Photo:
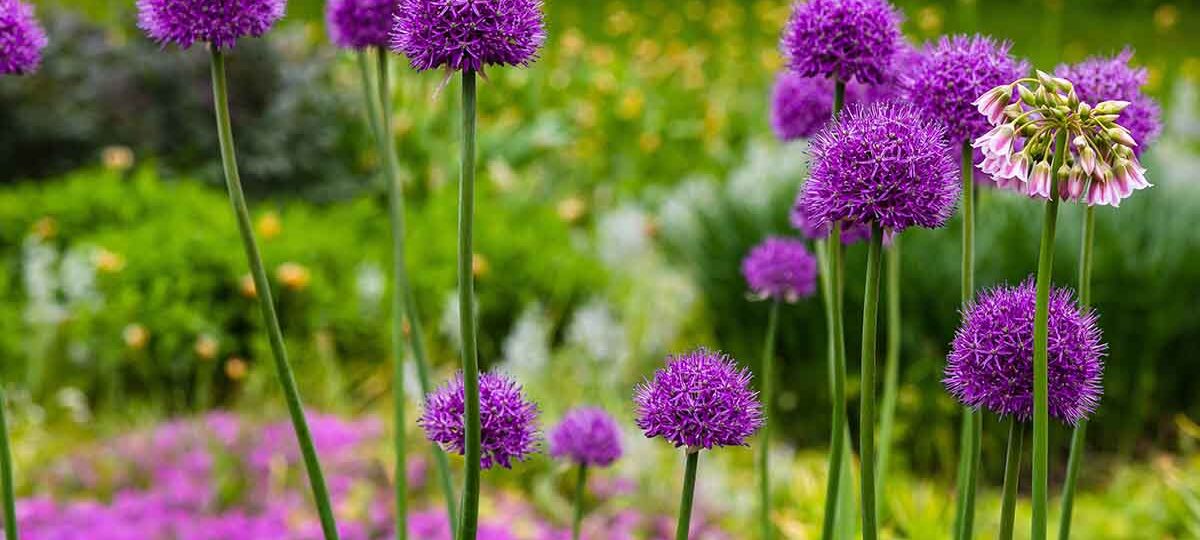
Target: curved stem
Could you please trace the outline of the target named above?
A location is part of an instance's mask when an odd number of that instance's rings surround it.
[[[888,470],[894,429],[895,409],[898,391],[899,361],[901,343],[900,294],[900,235],[893,235],[891,246],[887,250],[885,275],[886,283],[886,318],[887,322],[886,345],[886,362],[884,370],[884,387],[880,409],[880,422],[876,493],[878,498],[882,500],[886,492],[885,484]],[[879,510],[886,512],[886,507]]]
[[[2,493],[4,508],[4,520],[5,538],[12,540],[18,540],[18,527],[15,509],[15,492],[13,478],[13,468],[9,435],[7,424],[6,413],[7,402],[4,388],[0,384],[0,489]]]
[[[1074,498],[1079,471],[1081,466],[1085,449],[1088,419],[1081,419],[1073,431],[1066,476],[1062,498],[1058,540],[1066,540],[1070,539]],[[1080,257],[1078,294],[1081,307],[1089,308],[1091,304],[1091,279],[1095,230],[1095,208],[1089,204],[1085,210]]]
[[[587,476],[588,466],[584,463],[580,463],[578,467],[577,480],[574,504],[574,516],[572,528],[572,540],[579,540],[584,513],[584,500],[586,492]]]
[[[459,203],[458,286],[465,407],[465,476],[459,540],[474,540],[477,534],[481,457],[481,432],[479,382],[474,301],[473,252],[474,185],[475,178],[476,76],[475,71],[467,70],[462,73],[462,145],[460,193]]]
[[[1015,513],[1020,476],[1020,471],[1023,448],[1024,425],[1014,417],[1009,420],[1009,430],[1006,455],[1001,516],[998,540],[1012,540],[1013,534]]]
[[[1048,305],[1051,285],[1058,204],[1058,190],[1056,185],[1051,191],[1051,197],[1046,203],[1040,244],[1038,270],[1036,280],[1036,301],[1034,321],[1033,388],[1033,404],[1032,497],[1033,511],[1031,533],[1032,540],[1045,540],[1047,531],[1048,486]],[[1051,169],[1055,174],[1063,164],[1066,147],[1066,130],[1057,132]]]
[[[955,539],[966,540],[973,536],[976,491],[980,454],[982,423],[981,412],[963,406],[958,474]],[[973,150],[969,141],[963,141],[960,146],[960,164],[962,215],[961,305],[965,307],[972,301],[974,295],[975,239],[975,223],[974,210],[975,196]]]
[[[229,112],[223,53],[217,47],[211,47],[211,67],[215,110],[220,150],[227,187],[254,282],[269,340],[279,381],[283,390],[319,516],[325,540],[336,540],[338,536],[327,487],[322,473],[293,372],[287,357],[286,348],[273,301],[269,283],[253,232],[253,227],[239,178]]]
[[[676,540],[688,540],[690,528],[690,521],[693,503],[697,468],[698,462],[699,450],[694,451],[688,450],[687,455],[683,490],[681,495],[681,499],[676,532],[675,536]]]
[[[824,516],[821,540],[833,540],[837,528],[839,499],[844,458],[847,453],[845,442],[847,438],[844,433],[846,426],[844,343],[840,294],[841,286],[841,224],[833,224],[828,239],[818,243],[818,251],[824,253],[828,288],[825,295],[825,303],[831,370],[832,427]]]
[[[881,268],[883,228],[876,222],[872,227],[872,235],[869,241],[864,297],[861,349],[861,386],[860,423],[861,485],[863,540],[875,540],[878,530],[877,525],[875,479],[875,435],[876,383],[875,379],[878,300]]]
[[[773,537],[770,510],[770,492],[769,469],[770,438],[772,419],[772,406],[774,402],[775,340],[780,304],[780,300],[774,300],[770,307],[763,351],[762,374],[762,398],[765,420],[761,430],[760,443],[758,447],[758,468],[760,495],[760,521],[762,540],[768,540]]]

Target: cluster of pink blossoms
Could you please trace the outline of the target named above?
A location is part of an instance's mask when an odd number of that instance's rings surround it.
[[[1021,192],[1033,197],[1049,198],[1057,182],[1060,198],[1085,201],[1088,205],[1110,205],[1116,207],[1133,192],[1150,186],[1133,148],[1138,145],[1128,130],[1116,122],[1129,101],[1103,101],[1094,106],[1080,101],[1070,81],[1038,71],[1036,78],[1025,78],[988,90],[973,103],[994,128],[974,141],[973,146],[981,150],[984,158],[980,165],[981,170],[995,177],[999,186]],[[1062,131],[1066,131],[1068,144],[1061,167],[1056,171],[1052,170],[1055,137]]]

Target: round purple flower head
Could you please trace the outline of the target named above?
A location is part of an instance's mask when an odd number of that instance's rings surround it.
[[[1033,342],[1036,287],[1031,277],[1017,287],[1003,286],[984,292],[964,310],[963,321],[955,336],[947,360],[944,383],[949,392],[965,405],[972,407],[984,407],[1001,416],[1015,415],[1018,419],[1027,420],[1031,417],[1033,400]],[[1080,311],[1069,289],[1057,288],[1051,292],[1049,307],[1048,378],[1049,414],[1065,423],[1074,424],[1094,411],[1101,395],[1102,357],[1105,350],[1093,311]]]
[[[387,47],[389,43],[389,36],[397,5],[396,0],[329,0],[326,6],[326,18],[331,40],[340,47],[351,49],[364,49],[370,47]]]
[[[428,70],[444,66],[449,70],[465,71],[481,71],[487,65],[503,65],[524,66],[532,62],[546,38],[540,0],[400,0],[390,42],[392,49],[407,56],[415,70]]]
[[[803,3],[798,3],[783,31],[780,48],[791,69],[801,76],[812,77],[834,77],[844,82],[856,81],[868,84],[883,83],[894,55],[903,47],[903,39],[899,28],[902,16],[887,0],[810,0]]]
[[[778,237],[770,237],[752,249],[742,262],[741,269],[749,287],[754,294],[762,299],[782,300],[790,303],[812,295],[816,288],[817,266],[815,260],[806,248],[803,241]]]
[[[991,128],[986,118],[976,112],[973,103],[977,97],[997,86],[1006,84],[1025,75],[1029,69],[1027,62],[1015,60],[1009,53],[1010,42],[998,42],[987,36],[975,35],[958,35],[950,37],[943,36],[936,44],[928,45],[915,63],[910,75],[909,100],[923,114],[946,125],[948,139],[954,142],[973,141]]]
[[[783,71],[777,77],[772,93],[770,117],[771,127],[779,139],[786,141],[810,137],[831,118],[833,99],[833,85],[828,79],[802,76],[790,71]]]
[[[247,36],[256,37],[262,35],[283,16],[286,0],[137,0],[138,26],[152,39],[164,45],[173,43],[185,49],[197,42],[206,42],[218,49],[229,49],[234,47],[238,39]]]
[[[746,445],[746,440],[764,423],[762,409],[756,393],[749,386],[751,375],[747,369],[737,367],[732,359],[723,354],[701,348],[686,354],[668,358],[668,364],[654,373],[654,379],[638,385],[635,390],[636,422],[648,438],[661,436],[677,447],[687,447],[689,451],[724,446]]]
[[[1137,145],[1132,150],[1139,156],[1147,145],[1155,140],[1161,131],[1160,108],[1156,101],[1142,93],[1141,87],[1147,83],[1148,74],[1145,68],[1133,68],[1129,63],[1134,53],[1127,49],[1112,58],[1092,57],[1078,64],[1058,66],[1055,74],[1071,81],[1080,100],[1093,105],[1105,101],[1126,101],[1130,104],[1121,112],[1118,121],[1121,126],[1127,129]]]
[[[798,193],[789,215],[791,225],[808,239],[817,240],[824,239],[830,235],[830,223],[821,223],[811,220],[805,212],[802,204],[803,196],[803,191]],[[843,224],[843,229],[840,236],[840,240],[843,245],[849,245],[869,239],[871,235],[870,225],[860,224]]]
[[[943,126],[922,116],[912,106],[888,101],[862,106],[854,106],[817,134],[810,149],[813,160],[809,181],[804,186],[800,203],[808,219],[822,226],[832,223],[867,224],[877,223],[884,228],[899,232],[911,226],[934,228],[942,226],[953,212],[960,188],[956,179],[957,168],[951,158]]]
[[[47,38],[44,30],[35,18],[33,7],[16,0],[0,0],[0,75],[21,75],[35,72],[41,63],[41,51],[47,44]]]
[[[538,440],[537,406],[525,399],[520,385],[503,375],[488,372],[480,375],[481,467],[488,469],[497,464],[510,469],[513,460],[522,461],[535,452]],[[461,372],[451,381],[426,396],[422,415],[418,423],[424,430],[428,439],[459,455],[463,455],[465,434],[464,419],[464,386]]]
[[[560,423],[549,435],[550,454],[557,458],[567,458],[579,464],[593,466],[608,466],[622,456],[622,449],[619,428],[615,420],[602,409],[589,407],[581,407],[569,411]]]

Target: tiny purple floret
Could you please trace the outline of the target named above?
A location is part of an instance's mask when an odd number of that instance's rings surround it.
[[[481,431],[481,467],[488,469],[497,465],[510,469],[513,461],[522,461],[537,451],[538,439],[537,406],[526,399],[520,385],[503,375],[488,372],[480,375],[479,384]],[[459,455],[464,455],[465,432],[464,417],[465,410],[463,377],[460,372],[449,382],[426,396],[423,411],[418,423],[424,430],[428,439]]]
[[[752,293],[760,299],[769,299],[791,303],[811,295],[816,291],[817,264],[802,240],[779,237],[770,237],[752,249],[742,262],[741,267],[742,273]]]
[[[578,464],[592,466],[608,466],[621,457],[622,449],[619,427],[613,418],[602,409],[590,407],[581,407],[569,411],[560,423],[549,435],[549,451],[552,457],[570,460]]]

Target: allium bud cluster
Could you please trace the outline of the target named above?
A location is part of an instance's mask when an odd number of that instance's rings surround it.
[[[994,128],[973,142],[973,146],[981,150],[984,156],[980,169],[995,177],[999,186],[1012,189],[1034,197],[1049,198],[1056,185],[1062,198],[1085,201],[1088,205],[1117,205],[1135,191],[1150,187],[1134,149],[1138,145],[1128,130],[1117,123],[1121,113],[1130,103],[1126,101],[1104,101],[1093,106],[1080,100],[1071,81],[1039,71],[1036,78],[1026,78],[991,89],[973,103]],[[1056,136],[1063,130],[1067,133],[1066,155],[1058,171],[1051,170]]]

